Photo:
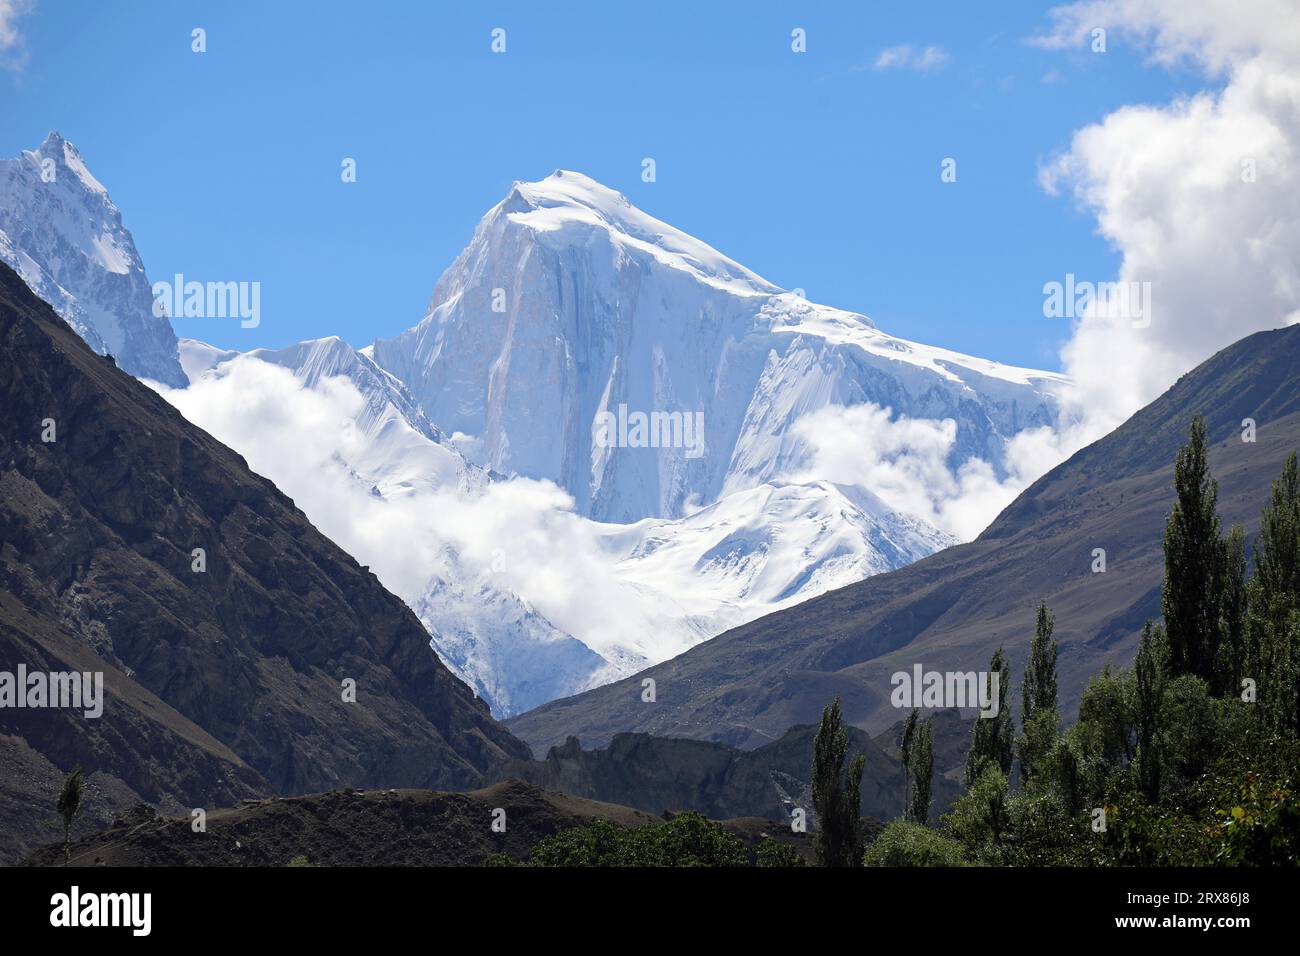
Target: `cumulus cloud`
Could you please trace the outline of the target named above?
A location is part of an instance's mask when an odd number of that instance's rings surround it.
[[[1118,276],[1077,276],[1086,293],[1069,300],[1061,321],[1072,322],[1060,361],[1071,382],[1064,392],[1058,427],[1034,429],[1013,437],[1006,450],[1006,478],[1000,481],[986,462],[973,458],[953,473],[947,465],[957,428],[952,421],[907,419],[874,405],[822,409],[803,418],[796,427],[814,453],[810,466],[798,476],[864,485],[893,507],[965,539],[975,536],[1027,485],[1083,446],[1112,430],[1210,355],[1252,332],[1300,322],[1300,19],[1291,0],[1084,0],[1052,9],[1045,32],[1030,41],[1047,50],[1091,49],[1095,29],[1106,30],[1108,55],[1135,48],[1156,66],[1191,66],[1205,77],[1206,90],[1168,103],[1123,106],[1073,134],[1068,148],[1040,166],[1040,183],[1050,193],[1070,197],[1096,219],[1099,233],[1121,254]],[[947,62],[943,50],[905,45],[881,51],[874,69],[929,69]],[[1044,276],[1044,295],[1070,281],[1074,276]],[[1060,80],[1060,72],[1050,69],[1043,82]]]
[[[385,586],[410,604],[418,601],[434,578],[448,574],[452,554],[459,580],[490,579],[524,599],[560,629],[578,637],[598,652],[614,642],[640,648],[663,615],[663,601],[618,579],[602,544],[597,526],[574,512],[572,498],[551,482],[519,478],[491,483],[479,494],[445,486],[400,497],[381,497],[351,464],[366,457],[368,436],[350,425],[366,406],[362,394],[346,378],[323,378],[309,389],[287,369],[245,356],[225,364],[181,391],[150,383],[190,420],[244,456],[252,470],[270,479],[307,514],[320,531],[373,571]]]
[[[880,71],[892,69],[903,69],[926,72],[943,67],[949,62],[950,57],[941,47],[933,46],[918,48],[908,44],[885,48],[877,56],[873,64],[873,69]]]
[[[1050,29],[1030,41],[1046,49],[1065,49],[1087,42],[1095,28],[1143,46],[1154,61],[1168,66],[1184,60],[1199,64],[1215,75],[1230,72],[1243,61],[1264,53],[1294,62],[1300,55],[1300,22],[1293,0],[1197,0],[1196,4],[1181,0],[1085,0],[1053,8],[1049,13]]]
[[[1023,431],[1008,443],[1005,462],[1007,477],[1000,480],[989,462],[971,457],[953,473],[947,460],[957,437],[956,421],[894,416],[891,409],[871,403],[848,406],[825,406],[801,417],[792,430],[811,449],[808,466],[785,477],[793,481],[821,480],[864,487],[875,494],[892,509],[926,522],[965,541],[976,537],[1017,494],[1067,455],[1061,434],[1047,427]]]
[[[1089,0],[1052,11],[1052,29],[1037,42],[1052,49],[1081,42],[1098,25],[1147,51],[1159,63],[1187,62],[1202,70],[1212,88],[1165,105],[1127,105],[1075,133],[1067,150],[1044,165],[1039,176],[1047,191],[1069,195],[1096,217],[1100,233],[1121,253],[1120,283],[1149,283],[1151,302],[1149,325],[1093,304],[1077,317],[1062,355],[1063,368],[1076,381],[1068,402],[1092,438],[1114,427],[1214,352],[1253,332],[1300,321],[1300,24],[1293,3],[1282,0],[1210,0],[1196,5],[1164,0]]]

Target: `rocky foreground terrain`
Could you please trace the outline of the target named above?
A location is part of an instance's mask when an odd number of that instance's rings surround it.
[[[393,865],[428,866],[481,865],[498,853],[522,862],[541,838],[600,819],[631,828],[653,822],[660,817],[630,808],[545,791],[516,780],[469,792],[448,793],[417,790],[335,791],[309,796],[248,801],[236,808],[209,813],[205,832],[195,832],[188,817],[168,819],[143,808],[124,814],[107,831],[73,842],[70,866],[174,866]],[[767,835],[790,844],[811,860],[811,837],[791,833],[788,827],[758,818],[726,820],[723,827],[741,837],[751,847]],[[62,845],[52,845],[33,854],[24,862],[30,865],[62,865],[64,857]],[[505,832],[491,830],[494,809],[505,809]]]

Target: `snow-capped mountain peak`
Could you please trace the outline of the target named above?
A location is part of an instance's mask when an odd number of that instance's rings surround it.
[[[67,171],[76,178],[87,191],[98,193],[107,199],[108,191],[91,173],[76,146],[67,140],[58,131],[50,131],[40,146],[35,151],[24,151],[24,157],[30,157],[37,161],[48,158],[53,159],[57,167]]]
[[[503,214],[510,222],[547,236],[553,242],[589,241],[581,234],[592,229],[609,233],[614,248],[649,256],[662,266],[688,272],[698,280],[737,295],[770,295],[782,290],[705,243],[638,209],[622,194],[581,173],[560,169],[538,182],[515,182],[509,196],[487,216],[488,222]]]
[[[537,183],[518,183],[480,222],[470,243],[439,280],[423,322],[394,339],[375,341],[370,351],[376,363],[403,381],[431,419],[450,433],[471,436],[478,463],[497,472],[553,480],[573,496],[579,511],[601,521],[630,522],[649,517],[682,517],[690,508],[791,472],[801,472],[810,450],[792,428],[799,418],[825,406],[873,403],[903,416],[953,420],[958,428],[950,463],[955,470],[972,457],[984,458],[1001,478],[1005,445],[1018,431],[1055,422],[1060,376],[1007,367],[888,336],[863,315],[823,306],[778,288],[716,250],[633,206],[625,197],[582,174],[561,170]],[[675,425],[688,419],[702,430],[701,440],[637,433],[637,421]],[[601,425],[617,419],[617,436]]]
[[[16,159],[0,160],[0,260],[6,263],[98,352],[112,354],[120,365],[132,374],[176,386],[186,381],[178,361],[176,339],[168,319],[153,315],[153,292],[132,238],[103,184],[91,172],[77,147],[53,131],[37,149],[22,152]]]

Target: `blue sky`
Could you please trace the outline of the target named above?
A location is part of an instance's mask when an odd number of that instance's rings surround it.
[[[1201,85],[1195,77],[1154,67],[1113,41],[1107,54],[1038,49],[1024,40],[1047,27],[1042,3],[790,4],[541,5],[292,4],[42,3],[21,22],[27,57],[21,70],[0,70],[0,154],[12,157],[56,128],[76,144],[125,215],[152,279],[255,280],[262,283],[262,323],[255,330],[217,319],[176,319],[177,333],[244,350],[337,333],[358,346],[418,323],[437,278],[514,180],[537,180],[559,167],[580,170],[623,192],[646,211],[708,242],[780,286],[804,288],[810,299],[868,314],[893,334],[1018,364],[1055,369],[1068,325],[1042,316],[1042,285],[1070,273],[1101,280],[1116,274],[1117,257],[1070,198],[1048,196],[1037,183],[1038,165],[1066,147],[1072,132],[1126,103],[1164,103]],[[872,68],[881,50],[903,44],[943,49],[948,62],[930,70]],[[340,182],[342,158],[357,159],[358,183]],[[957,159],[958,182],[940,182],[940,161]],[[207,53],[191,53],[190,30],[207,30]],[[506,54],[489,51],[493,27],[506,29]],[[790,32],[806,29],[808,52],[792,53]],[[641,182],[641,160],[656,159],[657,182]]]

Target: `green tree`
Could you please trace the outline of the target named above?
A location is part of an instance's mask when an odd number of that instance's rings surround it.
[[[1148,621],[1144,627],[1135,663],[1135,717],[1137,745],[1136,756],[1140,789],[1148,803],[1154,804],[1160,796],[1161,772],[1161,714],[1168,667],[1168,650],[1162,629]]]
[[[64,835],[65,862],[70,861],[70,829],[80,808],[83,792],[83,776],[81,766],[76,766],[63,782],[57,800],[57,812],[63,823]]]
[[[1293,735],[1300,731],[1300,559],[1300,475],[1297,471],[1297,459],[1294,451],[1287,459],[1281,476],[1273,484],[1270,502],[1261,514],[1258,544],[1255,553],[1256,572],[1248,588],[1248,608],[1246,668],[1257,683],[1258,701],[1265,725],[1275,733]]]
[[[771,837],[765,836],[759,844],[756,853],[756,866],[766,868],[807,867],[807,862],[794,847]]]
[[[1055,618],[1045,603],[1041,602],[1037,612],[1035,634],[1031,643],[1030,657],[1022,687],[1022,717],[1027,720],[1040,710],[1057,710],[1057,658],[1059,645],[1053,638]]]
[[[1057,670],[1058,643],[1053,639],[1055,617],[1044,602],[1040,602],[1036,617],[1035,633],[1031,642],[1030,655],[1022,685],[1022,732],[1019,749],[1021,782],[1026,785],[1035,773],[1037,763],[1042,762],[1055,745],[1058,727],[1057,704],[1058,697]]]
[[[903,815],[906,819],[910,813],[912,802],[912,761],[919,718],[919,709],[913,708],[906,719],[900,739],[900,756],[904,776]]]
[[[981,716],[975,721],[971,747],[967,755],[965,770],[965,784],[969,788],[982,772],[985,764],[996,765],[1004,776],[1010,773],[1012,760],[1014,731],[1011,712],[1008,703],[1009,690],[1011,679],[1010,667],[1001,645],[990,660],[990,680],[992,674],[998,674],[998,698],[996,715],[989,717]]]
[[[629,828],[602,820],[566,830],[543,839],[531,850],[528,865],[562,867],[615,867],[638,866],[677,867],[740,867],[748,865],[748,856],[742,839],[694,811],[675,815],[667,821]],[[505,860],[492,859],[493,865],[505,865]]]
[[[1223,545],[1219,591],[1220,633],[1218,653],[1215,669],[1216,678],[1215,691],[1217,696],[1239,695],[1246,659],[1246,636],[1248,609],[1247,562],[1244,529],[1236,524],[1230,531]]]
[[[748,865],[748,855],[742,839],[696,811],[676,813],[664,823],[635,828],[632,832],[632,839],[639,849],[638,857],[652,861],[651,865],[675,867],[698,866],[718,867],[740,867]]]
[[[910,789],[911,800],[906,817],[912,821],[923,825],[927,824],[932,800],[933,757],[933,718],[927,720],[917,728],[910,761],[911,784]]]
[[[1297,455],[1293,451],[1288,457],[1281,475],[1273,484],[1270,502],[1261,515],[1258,546],[1256,554],[1256,576],[1267,606],[1286,615],[1300,603],[1300,472],[1297,467]]]
[[[951,810],[941,818],[944,830],[962,845],[966,856],[979,863],[990,865],[1002,862],[1012,830],[1008,801],[1008,778],[994,763],[986,763],[980,775],[954,803]]]
[[[1095,807],[1102,798],[1108,782],[1131,764],[1135,757],[1135,740],[1136,730],[1134,677],[1131,669],[1112,672],[1108,664],[1100,674],[1094,675],[1087,685],[1081,698],[1078,721],[1068,734],[1070,745],[1077,755],[1083,797]]]
[[[1178,799],[1183,791],[1202,775],[1223,749],[1221,731],[1224,725],[1222,700],[1214,698],[1206,682],[1193,675],[1183,675],[1169,681],[1164,690],[1161,713],[1161,743],[1162,795],[1170,799]]]
[[[848,732],[843,722],[839,695],[825,710],[814,743],[812,791],[817,821],[814,841],[818,865],[831,867],[858,866],[862,856],[861,805],[860,788],[866,758],[858,755],[847,770],[845,766],[848,755]]]
[[[1214,682],[1221,623],[1220,616],[1220,579],[1224,560],[1217,506],[1217,482],[1210,476],[1207,455],[1207,432],[1204,418],[1198,414],[1192,421],[1189,440],[1177,454],[1174,478],[1176,501],[1167,521],[1164,543],[1165,575],[1162,593],[1162,608],[1170,656],[1170,675],[1190,673]]]
[[[585,826],[570,828],[543,839],[533,847],[528,860],[530,866],[583,867],[601,867],[651,865],[651,861],[638,858],[636,845],[628,828],[603,820],[596,820]]]

